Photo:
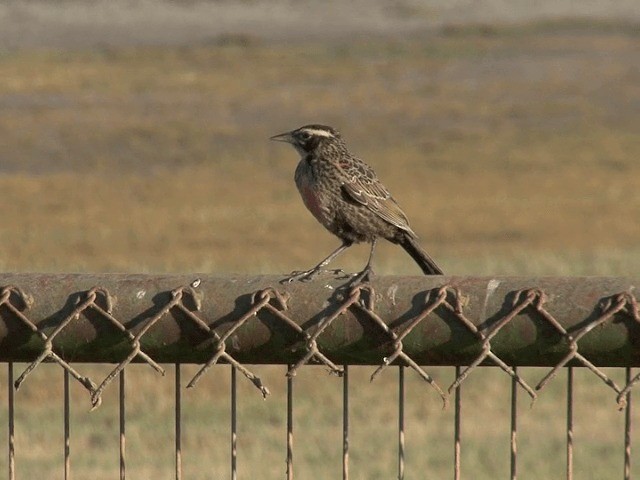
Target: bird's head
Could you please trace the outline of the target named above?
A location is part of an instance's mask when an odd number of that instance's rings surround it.
[[[326,145],[332,145],[336,143],[343,143],[339,132],[331,127],[323,125],[312,124],[301,127],[295,130],[274,136],[269,139],[284,142],[292,144],[301,156],[304,156],[320,149]]]

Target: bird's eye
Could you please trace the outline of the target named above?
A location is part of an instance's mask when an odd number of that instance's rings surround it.
[[[305,131],[301,131],[300,133],[299,131],[299,137],[302,141],[306,141],[310,139],[311,138],[311,134],[309,132]]]

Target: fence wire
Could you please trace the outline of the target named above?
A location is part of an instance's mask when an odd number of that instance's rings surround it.
[[[381,295],[375,285],[341,286],[322,285],[329,296],[323,300],[301,288],[280,291],[270,286],[251,289],[230,279],[225,285],[232,291],[226,298],[244,298],[232,308],[226,305],[203,308],[202,279],[195,280],[167,291],[147,292],[157,279],[147,278],[144,290],[137,282],[131,292],[121,285],[123,278],[109,278],[106,283],[83,290],[56,291],[65,304],[53,306],[50,296],[42,300],[44,307],[37,307],[42,294],[15,283],[0,287],[0,315],[6,328],[0,333],[0,342],[7,346],[9,390],[8,401],[8,457],[9,479],[15,479],[14,393],[43,362],[52,362],[64,369],[64,478],[70,478],[69,383],[71,377],[87,391],[93,409],[101,404],[103,392],[119,377],[120,479],[126,479],[125,444],[125,371],[132,362],[145,363],[160,375],[165,375],[162,355],[151,353],[168,342],[156,339],[177,326],[188,333],[190,343],[197,345],[197,358],[207,357],[185,387],[193,389],[212,366],[222,362],[231,366],[231,478],[237,479],[237,372],[241,373],[265,399],[271,392],[241,358],[260,346],[264,351],[279,345],[282,364],[287,365],[287,389],[286,478],[294,479],[293,433],[294,377],[306,364],[320,364],[343,380],[343,479],[349,478],[349,367],[351,358],[375,366],[370,378],[372,382],[391,365],[398,367],[398,479],[405,477],[405,366],[414,371],[448,407],[449,395],[454,394],[454,478],[461,479],[461,408],[462,386],[467,378],[482,365],[496,365],[511,378],[510,478],[517,479],[517,393],[521,388],[533,401],[563,367],[567,367],[567,479],[573,479],[573,369],[576,365],[588,369],[613,391],[618,407],[625,410],[624,478],[631,478],[631,391],[640,380],[640,373],[634,376],[631,369],[640,357],[640,312],[632,283],[621,279],[614,285],[630,284],[624,290],[611,292],[611,282],[574,300],[566,293],[578,289],[580,279],[570,280],[560,293],[541,286],[511,289],[509,279],[487,279],[483,302],[482,293],[465,291],[465,285],[476,285],[462,280],[436,279],[441,284],[407,292],[405,305],[396,297],[402,278],[383,285]],[[115,366],[104,379],[92,379],[73,368],[73,351],[82,351],[82,345],[69,350],[69,339],[88,338],[87,322],[95,329],[111,331],[106,353],[94,349],[93,361],[102,362],[104,356],[119,358]],[[536,325],[537,333],[531,342],[541,352],[552,352],[537,359],[529,357],[521,364],[548,365],[550,357],[556,359],[549,370],[532,388],[521,376],[515,362],[502,359],[506,356],[513,360],[522,344],[509,351],[509,343],[532,337],[530,327],[522,327],[523,319]],[[182,384],[180,363],[194,363],[193,352],[185,353],[183,362],[177,349],[175,364],[175,479],[182,478],[181,396]],[[425,368],[430,364],[456,366],[454,381],[444,389]],[[429,349],[438,350],[432,339],[436,333],[459,347],[460,358],[455,350],[429,363]],[[600,369],[612,363],[626,366],[625,386],[619,386]],[[616,347],[598,344],[604,327],[615,328]],[[30,356],[28,365],[14,382],[13,362],[22,360]],[[275,342],[254,333],[267,320]],[[318,312],[306,310],[303,319],[298,314],[301,304],[322,306]],[[489,300],[501,283],[507,294],[500,300]],[[349,337],[348,321],[359,325],[357,338]],[[153,306],[143,305],[137,312],[138,302],[151,295]],[[551,301],[565,303],[564,310],[550,308]],[[125,305],[126,318],[117,313],[116,304]],[[252,340],[248,349],[240,339],[244,336]],[[213,319],[207,314],[212,311],[225,312]],[[592,352],[604,351],[605,362]],[[620,341],[620,325],[625,329],[625,337]],[[109,291],[116,281],[118,294]],[[397,312],[391,319],[385,316],[389,311]],[[585,298],[593,303],[585,309]],[[490,310],[490,303],[500,308]]]

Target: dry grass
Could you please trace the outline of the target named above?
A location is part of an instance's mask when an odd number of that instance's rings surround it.
[[[3,267],[10,270],[231,271],[283,271],[311,263],[337,243],[304,211],[291,180],[296,153],[266,140],[269,135],[313,120],[339,125],[354,150],[369,161],[399,200],[430,251],[450,273],[514,273],[502,260],[517,261],[522,252],[553,258],[581,256],[594,266],[593,273],[613,273],[595,266],[612,249],[638,262],[636,222],[640,212],[640,176],[634,174],[640,148],[637,112],[632,99],[638,97],[637,36],[623,33],[509,33],[503,35],[459,34],[397,42],[383,40],[340,45],[264,46],[257,44],[171,49],[131,49],[71,52],[31,52],[4,54],[1,81],[3,112],[0,118],[4,223],[0,227]],[[378,258],[380,272],[415,271],[408,260],[388,249]],[[349,269],[360,265],[363,252],[344,261]],[[548,274],[563,272],[547,261]]]
[[[396,41],[381,39],[348,43],[265,46],[255,42],[182,48],[132,48],[79,51],[14,51],[0,55],[0,143],[1,269],[21,271],[127,271],[284,272],[313,263],[337,244],[304,210],[292,183],[295,152],[265,140],[272,134],[317,120],[339,126],[355,152],[372,164],[406,210],[425,245],[449,274],[592,274],[635,275],[640,267],[637,220],[640,216],[639,132],[640,61],[637,54],[640,38],[634,29],[560,28],[539,25],[524,29],[449,29],[442,35]],[[300,478],[338,478],[340,442],[340,382],[305,369],[296,383],[296,468]],[[490,370],[471,377],[465,386],[464,469],[478,479],[504,477],[508,469],[508,380],[501,372]],[[172,383],[136,366],[130,372],[128,445],[130,478],[169,478],[171,469]],[[366,379],[370,370],[354,369],[352,478],[393,478],[395,466],[395,381],[392,371],[371,386]],[[50,369],[34,373],[18,395],[18,473],[26,478],[47,477],[61,465],[60,384]],[[185,393],[185,471],[187,478],[227,477],[227,369],[220,366],[196,391]],[[243,476],[260,467],[264,478],[280,478],[284,470],[284,384],[282,368],[260,368],[275,395],[263,403],[245,382],[241,383],[240,451]],[[579,374],[576,477],[607,478],[621,467],[621,416],[614,408],[613,395],[602,385]],[[451,410],[442,412],[433,394],[409,374],[408,472],[431,472],[436,479],[451,474]],[[116,388],[111,388],[100,411],[86,414],[86,394],[74,387],[72,438],[74,476],[78,478],[114,478],[117,470]],[[524,478],[552,478],[563,470],[563,381],[558,378],[533,409],[521,408],[521,469]],[[391,246],[382,247],[375,262],[379,273],[417,273],[409,258]],[[345,256],[341,266],[358,269],[367,254],[361,246]],[[451,370],[434,369],[439,379],[451,377]],[[536,379],[541,372],[530,370],[524,375]]]
[[[341,478],[342,383],[317,366],[303,369],[295,380],[294,447],[296,476],[300,478]],[[373,368],[357,367],[351,369],[350,465],[353,479],[395,478],[397,465],[397,374],[392,368],[371,384],[368,379]],[[171,366],[167,377],[159,378],[146,366],[131,366],[127,378],[127,474],[132,478],[173,478],[173,378]],[[510,379],[498,369],[485,369],[470,376],[463,387],[462,472],[475,478],[508,477]],[[194,390],[183,390],[183,470],[186,479],[228,478],[229,474],[229,369],[223,366],[214,368]],[[50,477],[51,472],[61,472],[62,446],[62,398],[60,369],[55,366],[40,367],[17,394],[17,465],[20,478]],[[260,471],[262,478],[283,478],[285,453],[286,391],[283,367],[253,367],[271,388],[273,394],[266,402],[244,378],[239,379],[238,449],[240,476],[251,476]],[[615,409],[615,394],[586,370],[577,370],[575,382],[575,478],[609,478],[612,472],[621,472],[624,415]],[[532,408],[525,392],[519,391],[518,443],[519,469],[523,478],[553,478],[565,470],[565,376],[563,372],[544,392]],[[406,373],[406,470],[409,477],[420,471],[438,478],[451,476],[453,448],[453,409],[442,410],[438,396],[410,370]],[[81,478],[109,479],[117,476],[118,402],[115,385],[105,393],[103,406],[91,413],[86,391],[72,383],[71,459],[74,476]],[[452,380],[453,368],[428,369],[442,385]],[[540,379],[546,370],[529,368],[520,371],[531,384]],[[80,366],[95,377],[106,374],[108,368]],[[183,378],[190,378],[197,369],[191,365],[183,368]],[[609,369],[605,372],[622,384],[621,372]],[[6,429],[6,410],[1,410],[0,424]],[[6,456],[0,457],[0,469],[6,470]],[[640,459],[633,457],[633,471],[640,467]],[[634,410],[633,422],[640,422],[640,413]],[[6,381],[4,368],[0,374],[0,383]],[[1,449],[8,436],[2,435]]]
[[[247,171],[234,164],[226,174],[204,167],[185,168],[170,174],[109,176],[58,174],[39,176],[15,174],[0,178],[5,214],[0,230],[0,243],[4,252],[2,266],[5,270],[192,271],[279,272],[313,263],[337,244],[336,239],[321,230],[299,201],[288,171],[280,178],[264,173],[242,179]],[[631,274],[637,270],[640,253],[635,242],[637,227],[632,219],[640,217],[640,178],[627,172],[610,172],[600,175],[564,167],[553,172],[507,173],[496,171],[483,172],[481,177],[438,170],[429,175],[418,173],[403,183],[390,172],[406,210],[411,212],[413,226],[449,274]],[[417,272],[410,259],[394,247],[384,245],[377,259],[378,271],[385,273]],[[342,262],[349,268],[358,268],[366,256],[366,247],[357,247]],[[530,262],[531,252],[535,252],[539,263]],[[243,165],[254,172],[258,166]]]

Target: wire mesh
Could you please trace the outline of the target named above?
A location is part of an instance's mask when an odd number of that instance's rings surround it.
[[[230,444],[231,448],[231,476],[232,480],[237,480],[237,371],[235,367],[231,365],[230,369],[231,373],[231,383],[230,387],[231,393],[231,440]]]
[[[182,404],[181,381],[181,368],[180,364],[176,364],[175,367],[175,476],[176,480],[182,480]]]
[[[511,384],[511,418],[510,441],[510,476],[511,480],[517,480],[517,430],[518,408],[517,402],[518,386],[515,377],[512,377]],[[514,367],[514,372],[517,376],[517,367]]]
[[[574,404],[573,394],[574,390],[574,374],[573,367],[567,367],[567,415],[566,438],[566,474],[567,480],[573,480],[573,454],[574,428],[573,424],[574,420],[573,408]]]
[[[343,442],[342,461],[342,472],[343,480],[348,480],[349,476],[349,366],[344,364],[343,369],[343,434],[342,438]]]
[[[398,370],[398,479],[403,480],[405,477],[405,390],[404,367],[399,365]]]
[[[286,472],[287,480],[293,480],[294,476],[293,465],[293,405],[294,400],[293,391],[293,387],[294,383],[292,375],[287,375],[287,431],[286,446],[287,450],[286,455]],[[288,371],[292,368],[291,364]]]
[[[454,402],[454,460],[453,464],[454,470],[454,480],[460,480],[461,476],[461,430],[462,408],[462,389],[461,385],[454,386],[454,393],[455,397]],[[461,366],[455,366],[455,378],[459,378],[461,373]]]
[[[124,370],[119,373],[119,472],[120,480],[126,480],[126,385],[125,374]]]
[[[631,426],[632,424],[631,419],[632,414],[631,391],[627,391],[625,395],[624,403],[626,404],[625,411],[625,420],[624,443],[624,470],[623,474],[625,480],[630,480],[631,476]],[[625,378],[627,385],[631,385],[632,373],[631,368],[627,367],[625,370]]]
[[[12,362],[8,362],[8,367],[8,445],[8,476],[9,480],[15,480],[15,414],[14,393],[13,389],[14,383],[14,367]]]
[[[8,478],[15,479],[15,392],[41,363],[52,363],[63,369],[64,479],[71,478],[70,403],[70,377],[87,389],[93,409],[101,404],[103,391],[119,377],[120,479],[126,478],[125,449],[125,373],[131,362],[144,363],[163,376],[166,359],[180,358],[175,363],[175,479],[182,479],[182,392],[181,363],[201,363],[186,388],[192,388],[218,362],[231,365],[231,434],[230,445],[231,479],[238,479],[237,406],[237,371],[244,375],[265,398],[271,392],[243,358],[254,358],[252,350],[279,357],[287,365],[286,478],[294,479],[293,429],[294,377],[306,364],[319,364],[342,379],[342,478],[349,479],[350,437],[350,402],[349,365],[362,364],[375,366],[370,378],[372,382],[391,365],[398,367],[398,415],[397,460],[398,479],[404,479],[406,467],[405,423],[406,419],[405,367],[409,367],[441,399],[446,409],[450,395],[454,395],[454,479],[461,479],[462,385],[477,368],[494,364],[511,378],[510,479],[518,477],[518,390],[524,390],[533,401],[561,370],[566,368],[566,478],[574,477],[574,367],[585,367],[614,392],[618,407],[624,411],[624,479],[631,478],[632,389],[640,380],[631,368],[639,357],[640,313],[632,288],[616,292],[605,282],[597,294],[590,285],[588,297],[579,297],[579,309],[565,290],[564,297],[544,287],[522,288],[501,287],[495,279],[487,281],[485,298],[471,287],[477,280],[441,280],[441,285],[412,292],[405,301],[398,301],[396,283],[386,289],[367,284],[339,287],[323,300],[306,296],[303,290],[285,291],[271,287],[237,290],[227,298],[237,298],[233,307],[204,308],[204,300],[212,301],[200,280],[155,293],[153,306],[140,307],[138,303],[145,295],[124,295],[114,282],[68,293],[62,307],[25,288],[9,284],[0,288],[0,338],[7,347],[4,357],[25,360],[25,351],[31,352],[27,367],[14,382],[14,362],[8,361]],[[115,358],[115,366],[101,381],[94,381],[71,365],[87,343],[96,362]],[[455,365],[455,379],[445,390],[424,367],[433,364]],[[533,388],[524,379],[518,364],[552,367]],[[619,385],[601,369],[613,360],[614,365],[625,367],[624,385]],[[547,354],[519,361],[520,352],[537,351]],[[301,316],[299,304],[322,306]],[[92,329],[108,336],[95,344]],[[457,344],[456,349],[439,353],[445,344]],[[498,288],[504,293],[500,300],[493,299]],[[74,349],[69,339],[82,340]],[[226,312],[213,319],[211,312]],[[520,286],[528,280],[518,280],[514,285]],[[170,344],[170,355],[163,351]]]
[[[69,373],[65,370],[63,374],[63,410],[64,432],[64,479],[69,480],[71,475],[70,470],[71,470],[70,463],[70,407],[69,384]]]

